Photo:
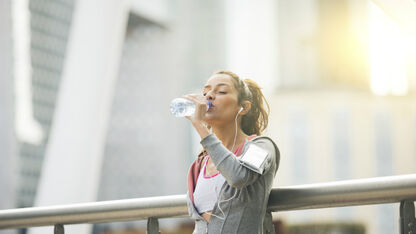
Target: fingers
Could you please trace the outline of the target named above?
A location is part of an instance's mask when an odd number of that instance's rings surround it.
[[[207,109],[206,99],[203,95],[199,94],[190,94],[183,96],[183,97],[195,103],[195,107],[196,106],[194,114],[191,116],[187,117],[187,119],[194,123],[199,122],[203,122],[205,118],[205,113],[206,115]]]

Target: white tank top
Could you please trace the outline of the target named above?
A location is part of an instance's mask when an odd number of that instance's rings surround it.
[[[194,193],[194,204],[197,211],[201,214],[208,211],[212,211],[217,200],[221,189],[226,179],[219,173],[215,175],[208,177],[205,176],[206,169],[207,163],[209,159],[209,156],[207,156],[199,175]]]

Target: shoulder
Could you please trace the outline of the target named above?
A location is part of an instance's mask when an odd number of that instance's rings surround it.
[[[275,142],[270,137],[266,136],[255,136],[251,141],[253,144],[267,146],[267,148],[274,149],[277,151],[278,151],[278,148]]]
[[[280,153],[279,149],[277,145],[273,139],[267,136],[256,136],[249,142],[256,145],[266,150],[274,155],[279,162],[280,157]]]
[[[201,166],[205,159],[208,155],[206,151],[205,150],[201,150],[201,152],[199,153],[197,157],[193,162],[191,166],[196,167],[199,169],[200,165]]]

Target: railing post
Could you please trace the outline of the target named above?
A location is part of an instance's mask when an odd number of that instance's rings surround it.
[[[147,225],[147,234],[162,234],[159,231],[159,223],[157,218],[150,217],[152,218],[148,218]]]
[[[415,209],[414,202],[412,201],[402,201],[400,204],[400,234],[416,234],[416,228]]]
[[[61,224],[56,224],[54,227],[54,234],[64,234],[64,226]]]

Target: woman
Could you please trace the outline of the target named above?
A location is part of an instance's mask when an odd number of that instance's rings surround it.
[[[268,105],[258,85],[253,81],[247,79],[243,81],[234,73],[227,71],[221,71],[213,74],[208,80],[203,91],[203,95],[193,94],[184,96],[196,104],[196,110],[193,116],[187,116],[201,138],[201,144],[204,149],[191,166],[188,176],[188,207],[191,218],[195,219],[195,225],[194,234],[206,233],[215,234],[221,233],[228,234],[236,233],[241,234],[274,233],[271,213],[266,209],[275,174],[278,168],[280,156],[277,146],[270,138],[260,136],[262,131],[266,128],[268,121],[268,110],[266,111],[263,104]],[[242,160],[254,157],[262,164],[258,168],[249,166]],[[210,103],[208,111],[206,105]]]

